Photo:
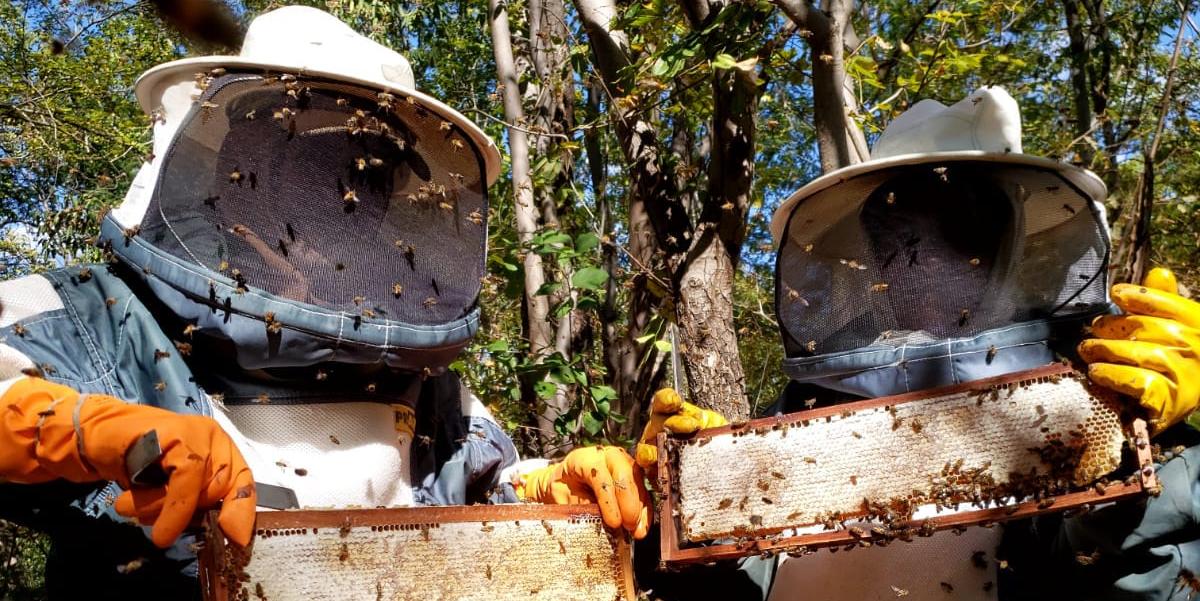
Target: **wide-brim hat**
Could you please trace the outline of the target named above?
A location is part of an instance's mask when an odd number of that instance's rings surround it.
[[[770,226],[771,233],[777,245],[782,244],[785,229],[792,213],[799,203],[815,195],[853,179],[879,171],[918,165],[933,165],[965,161],[1020,167],[1055,172],[1094,203],[1102,204],[1107,194],[1106,186],[1100,178],[1086,169],[1051,159],[1022,153],[1020,110],[1015,100],[1001,87],[983,87],[950,107],[931,99],[920,101],[891,122],[875,143],[868,161],[838,169],[813,180],[794,193],[775,211]]]
[[[491,138],[474,122],[443,102],[416,89],[412,68],[404,56],[360,34],[332,15],[313,7],[289,6],[264,13],[251,21],[239,54],[185,58],[156,66],[143,73],[135,83],[134,90],[141,108],[149,115],[159,107],[166,89],[182,80],[192,79],[196,73],[219,68],[292,74],[353,84],[409,98],[461,129],[476,145],[485,162],[486,178],[490,185],[502,171],[500,153]]]

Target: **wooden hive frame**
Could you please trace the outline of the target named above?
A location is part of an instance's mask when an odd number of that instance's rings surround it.
[[[541,598],[538,592],[573,588],[582,594],[589,589],[578,584],[584,578],[615,594],[602,601],[633,601],[637,598],[632,569],[631,547],[625,534],[604,528],[597,505],[506,504],[490,505],[344,510],[298,510],[258,512],[254,539],[246,550],[227,542],[217,525],[217,511],[206,515],[204,542],[199,550],[200,580],[205,601],[271,600],[280,598],[252,578],[253,561],[262,561],[253,551],[270,541],[291,538],[322,554],[347,562],[347,545],[329,544],[354,532],[354,538],[382,539],[409,536],[408,541],[383,543],[394,551],[370,569],[406,561],[401,545],[435,545],[439,532],[453,526],[470,526],[474,533],[465,544],[479,543],[472,551],[482,560],[503,562],[503,557],[515,549],[512,541],[495,542],[484,534],[508,528],[525,529],[521,547],[529,547],[531,537],[550,549],[551,556],[566,561],[579,547],[597,551],[560,569],[548,570],[533,564],[522,570],[498,567],[494,579],[491,564],[482,561],[469,567],[487,580],[458,586],[453,592],[434,588],[455,577],[420,566],[431,591],[398,592],[376,583],[373,591],[342,590],[320,599],[482,599]],[[295,582],[346,579],[332,572],[340,567],[334,558],[324,562],[333,569],[302,573],[296,557],[275,557],[280,551],[272,552],[270,569],[288,571],[287,577]],[[353,571],[353,562],[341,566]],[[326,540],[318,541],[318,531]]]
[[[680,449],[687,444],[703,446],[714,440],[736,436],[758,436],[795,426],[801,433],[821,428],[835,419],[851,417],[862,412],[886,410],[920,401],[932,402],[953,395],[997,395],[997,391],[1028,381],[1055,382],[1068,377],[1083,378],[1067,365],[1055,364],[1041,368],[937,389],[842,404],[704,430],[690,437],[671,437],[662,433],[658,439],[658,489],[660,493],[661,561],[664,566],[782,553],[801,555],[826,547],[850,547],[890,544],[894,539],[911,540],[912,535],[926,536],[937,530],[960,529],[974,525],[989,526],[999,522],[1049,513],[1083,509],[1093,505],[1158,493],[1158,483],[1153,470],[1148,432],[1144,420],[1125,416],[1122,426],[1125,438],[1123,466],[1132,474],[1128,479],[1103,486],[1079,486],[1061,493],[1013,502],[977,505],[971,508],[888,524],[888,528],[872,531],[864,509],[840,514],[835,524],[803,521],[782,526],[742,527],[729,535],[698,539],[691,535],[682,515],[678,469]],[[847,528],[846,523],[864,519],[863,527]],[[723,499],[721,505],[728,509],[730,499]],[[1095,398],[1103,393],[1089,388]],[[918,403],[909,406],[910,410],[922,407]]]

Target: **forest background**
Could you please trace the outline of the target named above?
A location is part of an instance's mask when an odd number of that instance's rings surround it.
[[[484,324],[474,344],[455,366],[529,455],[556,456],[574,445],[602,441],[627,445],[639,430],[650,394],[663,385],[678,386],[693,401],[740,419],[772,404],[785,382],[774,312],[773,246],[767,228],[772,212],[788,195],[822,172],[866,159],[868,146],[892,118],[922,98],[954,102],[983,85],[1003,85],[1022,105],[1025,150],[1092,168],[1109,186],[1108,215],[1115,237],[1110,272],[1114,281],[1137,279],[1151,264],[1172,267],[1189,290],[1200,290],[1200,31],[1192,0],[1145,2],[1134,0],[645,0],[330,0],[309,3],[330,11],[371,37],[408,55],[421,89],[447,101],[486,128],[505,154],[505,173],[491,190],[488,269],[482,297]],[[236,53],[246,22],[278,2],[197,0],[6,0],[0,7],[0,279],[99,258],[90,242],[102,214],[119,202],[149,148],[150,121],[137,107],[129,88],[141,71],[187,54]],[[0,524],[0,599],[40,599],[44,539]]]

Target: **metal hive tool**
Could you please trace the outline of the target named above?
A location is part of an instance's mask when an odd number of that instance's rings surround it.
[[[1122,415],[1120,401],[1067,366],[1056,365],[950,387],[839,405],[701,431],[689,439],[659,437],[659,486],[666,493],[661,508],[663,561],[667,563],[703,561],[778,552],[802,553],[818,547],[887,544],[940,530],[994,522],[1118,499],[1156,489],[1145,422]],[[1102,479],[1119,468],[1134,477],[1111,484]],[[714,478],[712,465],[739,465]]]
[[[442,600],[632,600],[636,598],[627,540],[603,527],[597,506],[498,505],[364,510],[259,512],[255,537],[248,550],[225,544],[213,515],[209,515],[207,541],[200,554],[202,583],[206,601]]]

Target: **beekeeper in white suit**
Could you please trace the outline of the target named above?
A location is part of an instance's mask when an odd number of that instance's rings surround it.
[[[1086,324],[1110,310],[1106,275],[1110,244],[1104,209],[1105,186],[1095,174],[1068,164],[1022,153],[1020,112],[1015,100],[1001,88],[983,88],[951,106],[925,99],[892,121],[876,142],[870,160],[821,176],[795,193],[776,211],[770,229],[778,245],[776,306],[786,354],[783,367],[791,381],[771,414],[934,388],[1040,367],[1074,354]],[[1198,522],[1194,492],[1200,467],[1191,448],[1158,472],[1165,490],[1177,492],[1147,502],[1109,507],[1082,518],[1055,517],[990,529],[979,528],[838,554],[825,553],[784,560],[746,559],[741,571],[772,599],[897,599],[1166,598],[1179,592],[1177,583],[1200,566],[1187,533]],[[1094,380],[1137,398],[1162,440],[1196,443],[1190,430],[1170,427],[1195,408],[1196,370],[1200,353],[1200,310],[1190,314],[1169,278],[1157,277],[1159,290],[1117,286],[1112,297],[1130,315],[1104,317],[1095,327],[1096,337],[1079,347]],[[695,408],[671,403],[660,414],[691,414],[699,419],[653,419],[642,442],[650,442],[660,429],[679,430],[721,420]],[[639,444],[638,460],[647,466],[654,450]],[[1165,335],[1147,338],[1146,318]],[[1163,296],[1157,304],[1137,301],[1146,294]]]
[[[256,507],[371,507],[514,501],[599,502],[606,523],[644,537],[650,519],[640,470],[625,451],[612,447],[578,448],[561,461],[517,465],[516,449],[481,404],[446,368],[479,329],[478,295],[485,272],[489,185],[500,174],[500,154],[480,128],[451,107],[417,90],[408,61],[318,9],[287,6],[254,19],[239,55],[187,58],[150,69],[136,83],[137,100],[154,121],[153,157],[141,168],[122,205],[103,219],[99,240],[111,257],[110,264],[67,268],[0,283],[0,412],[1,516],[45,530],[53,539],[46,580],[51,598],[188,598],[198,596],[190,534],[183,534],[196,511],[220,507],[222,530],[240,545],[250,537]]]

